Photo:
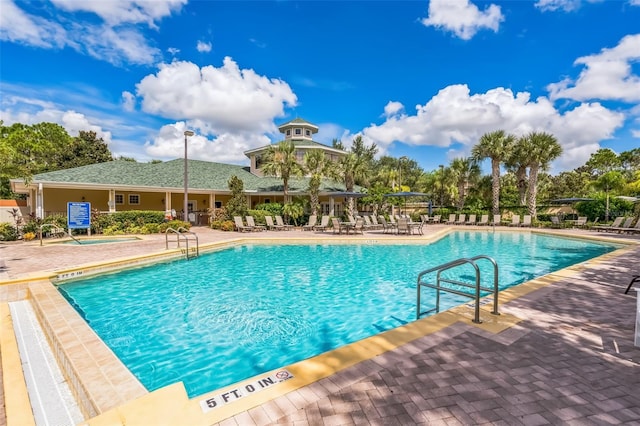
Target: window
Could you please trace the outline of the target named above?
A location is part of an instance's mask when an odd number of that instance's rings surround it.
[[[140,195],[138,194],[129,194],[128,199],[128,204],[133,205],[139,205],[140,203]]]
[[[124,195],[122,194],[117,194],[116,192],[115,197],[115,201],[116,205],[123,205],[124,203]]]
[[[302,133],[302,129],[298,128],[296,128],[295,131],[295,135],[301,135]]]
[[[255,165],[256,169],[259,169],[262,165],[263,161],[262,160],[262,156],[260,155],[256,155],[255,160]]]
[[[291,135],[291,130],[289,129],[286,130],[286,135],[289,136]]]
[[[214,206],[215,204],[215,208],[222,208],[222,202],[220,201],[215,201]]]
[[[311,131],[307,129],[305,132],[306,136],[310,136],[311,135]]]

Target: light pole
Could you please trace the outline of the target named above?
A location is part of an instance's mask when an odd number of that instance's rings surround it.
[[[444,186],[444,165],[439,165],[440,171],[441,171],[441,175],[440,202],[440,209],[444,208],[443,207]]]
[[[188,176],[187,155],[187,138],[194,135],[194,131],[186,130],[184,133],[184,190],[183,219],[185,222],[188,221]]]

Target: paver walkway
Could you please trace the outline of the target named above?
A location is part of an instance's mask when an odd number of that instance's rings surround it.
[[[293,425],[342,425],[361,424],[384,425],[444,424],[565,425],[640,424],[640,348],[633,346],[636,302],[636,291],[623,295],[632,274],[639,272],[640,246],[636,246],[608,263],[591,262],[582,272],[500,306],[500,310],[523,319],[518,325],[498,334],[492,334],[465,322],[461,322],[368,361],[360,363],[337,374],[224,421],[222,425],[280,424]],[[78,262],[75,252],[15,245],[2,247],[0,255],[5,261],[5,274],[15,277],[34,270],[51,270]],[[159,238],[148,242],[112,244],[99,248],[82,247],[86,262],[158,250]],[[229,238],[230,234],[203,231],[200,243]],[[281,232],[282,237],[312,236],[306,233]],[[372,238],[370,234],[359,238]]]

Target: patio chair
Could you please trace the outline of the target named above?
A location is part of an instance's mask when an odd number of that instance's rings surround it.
[[[404,218],[399,218],[397,221],[397,232],[398,234],[403,233],[409,235],[411,232],[411,228],[409,227],[409,223],[408,219]]]
[[[320,231],[325,232],[329,224],[330,216],[326,215],[323,215],[321,219],[321,220],[320,224],[315,225],[313,228],[314,231]]]
[[[519,226],[520,224],[520,215],[515,214],[512,216],[512,220],[509,226]]]
[[[270,230],[284,230],[284,226],[282,226],[278,225],[273,222],[273,218],[270,216],[265,216],[265,220],[267,225],[267,228]]]
[[[365,226],[365,222],[363,218],[362,217],[358,217],[355,222],[355,224],[353,227],[354,234],[360,233],[360,234],[364,235]]]
[[[632,228],[631,226],[633,222],[634,217],[630,217],[626,218],[623,224],[617,227],[612,227],[607,230],[607,232],[614,232],[621,233],[626,230]]]
[[[369,216],[363,216],[364,224],[364,228],[367,229],[372,229],[370,230],[377,229],[378,227],[378,225],[374,225],[371,220]]]
[[[380,215],[378,219],[381,224],[382,224],[383,228],[383,233],[387,233],[387,231],[389,231],[393,232],[397,229],[397,225],[387,222],[384,216]]]
[[[432,222],[435,223],[440,223],[441,221],[441,215],[434,215],[432,219]]]
[[[249,226],[244,225],[241,216],[234,216],[234,220],[236,231],[241,232],[249,232],[253,231],[253,228]]]
[[[266,227],[261,225],[256,225],[255,221],[253,217],[254,216],[247,216],[245,217],[247,225],[247,226],[251,227],[253,231],[265,231],[266,229]]]
[[[446,222],[446,224],[455,224],[456,220],[456,214],[451,214],[450,213],[449,218]]]
[[[276,224],[282,227],[283,230],[287,231],[292,229],[294,227],[291,225],[285,224],[281,216],[280,215],[276,215],[275,217],[276,221]]]
[[[457,225],[461,225],[465,224],[466,216],[466,214],[460,214],[457,221],[453,222]]]
[[[524,214],[522,223],[520,223],[519,227],[531,227],[532,225],[532,216],[530,215],[525,215]]]
[[[477,222],[477,225],[488,225],[489,223],[489,215],[487,214],[483,214],[481,217],[480,221]]]
[[[338,218],[332,217],[331,220],[333,227],[333,233],[337,233],[341,234],[343,230],[348,234],[349,234],[350,229],[354,229],[356,224],[352,225],[351,226],[351,222],[341,222]]]
[[[497,226],[501,225],[501,215],[499,214],[494,214],[493,216],[493,220],[491,223],[492,226]]]
[[[587,223],[587,217],[578,217],[578,218],[574,224],[574,228],[575,227],[585,228]]]
[[[640,217],[634,226],[623,229],[624,232],[631,233],[640,233]]]
[[[468,219],[465,223],[465,225],[475,225],[477,220],[477,215],[475,214],[471,214]]]
[[[615,218],[613,223],[609,225],[604,225],[594,226],[593,229],[597,229],[595,230],[599,232],[602,231],[606,231],[620,226],[622,222],[625,218],[622,216],[620,216]]]
[[[309,231],[313,230],[314,226],[316,226],[317,222],[317,216],[315,215],[311,215],[307,224],[305,225],[303,225],[302,230],[305,231]]]
[[[561,228],[562,226],[562,225],[558,217],[559,216],[551,216],[550,219],[552,228]]]

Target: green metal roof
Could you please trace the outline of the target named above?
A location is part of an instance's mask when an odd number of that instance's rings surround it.
[[[124,186],[158,188],[183,188],[184,164],[183,158],[169,161],[157,163],[140,163],[123,160],[118,160],[34,175],[32,183],[48,183],[90,185]],[[193,160],[188,160],[188,185],[191,190],[228,191],[228,180],[235,175],[243,181],[245,192],[274,192],[282,191],[282,179],[274,177],[261,177],[250,173],[249,168],[244,166]],[[292,178],[289,183],[289,192],[305,192],[308,186],[308,178]],[[321,191],[343,191],[345,188],[343,183],[331,181],[325,181],[321,187]]]

